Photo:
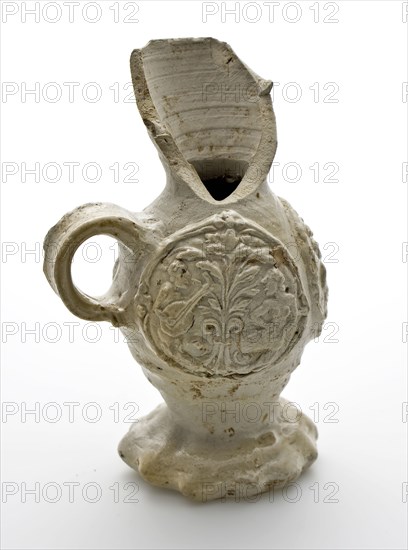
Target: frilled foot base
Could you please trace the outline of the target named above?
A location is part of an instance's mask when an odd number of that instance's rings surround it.
[[[317,429],[313,422],[300,411],[295,420],[282,420],[271,422],[260,435],[252,438],[232,438],[225,440],[198,437],[193,433],[187,434],[174,423],[166,405],[162,403],[148,415],[132,425],[129,431],[120,443],[118,450],[121,457],[129,466],[139,472],[144,479],[154,485],[180,491],[184,495],[196,501],[204,502],[216,499],[234,498],[236,500],[252,499],[261,493],[281,487],[295,480],[317,457],[316,443],[317,437]],[[279,403],[283,406],[288,402],[281,399]]]

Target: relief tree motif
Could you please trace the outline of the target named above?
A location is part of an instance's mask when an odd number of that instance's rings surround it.
[[[244,374],[259,369],[278,358],[300,334],[301,319],[307,312],[299,303],[299,285],[282,245],[270,242],[246,224],[244,229],[233,220],[229,220],[220,227],[220,223],[205,227],[201,233],[188,236],[171,248],[153,270],[148,284],[150,305],[144,321],[145,330],[158,348],[172,360],[190,371],[208,376],[226,376],[234,374]]]

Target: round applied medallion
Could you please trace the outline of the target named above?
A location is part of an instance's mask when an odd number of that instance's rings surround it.
[[[135,299],[145,334],[154,350],[166,361],[192,373],[205,376],[226,376],[247,374],[277,363],[291,351],[303,333],[309,308],[298,274],[297,268],[283,244],[257,225],[243,218],[234,212],[225,211],[173,235],[166,240],[158,255],[148,265],[142,277],[143,282]]]

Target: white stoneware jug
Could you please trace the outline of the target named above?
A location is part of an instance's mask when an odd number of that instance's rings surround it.
[[[273,194],[265,182],[277,147],[275,119],[270,94],[272,83],[257,76],[238,58],[227,44],[211,38],[153,40],[131,55],[131,70],[137,106],[166,171],[168,181],[162,194],[141,213],[134,213],[113,204],[98,203],[86,204],[65,215],[46,235],[44,271],[50,284],[71,312],[83,319],[108,322],[122,329],[132,354],[152,384],[161,392],[165,402],[132,426],[120,444],[118,454],[152,484],[172,488],[196,500],[253,495],[295,480],[315,459],[317,431],[312,421],[280,396],[294,369],[298,366],[305,344],[318,334],[326,314],[327,290],[323,263],[310,229],[287,202]],[[120,252],[114,270],[111,288],[105,295],[97,298],[86,295],[72,283],[71,262],[79,244],[100,233],[118,239]]]

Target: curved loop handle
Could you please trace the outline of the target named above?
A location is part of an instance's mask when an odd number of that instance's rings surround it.
[[[64,216],[48,233],[44,242],[44,272],[51,286],[60,297],[68,309],[75,315],[83,319],[94,321],[109,321],[116,326],[120,326],[120,315],[125,309],[115,302],[114,285],[103,297],[93,298],[84,293],[74,285],[71,273],[71,265],[74,254],[78,248],[84,241],[93,236],[102,234],[111,236],[119,241],[133,253],[140,253],[140,241],[142,234],[142,229],[131,213],[120,207],[109,203],[90,203],[79,207]]]

